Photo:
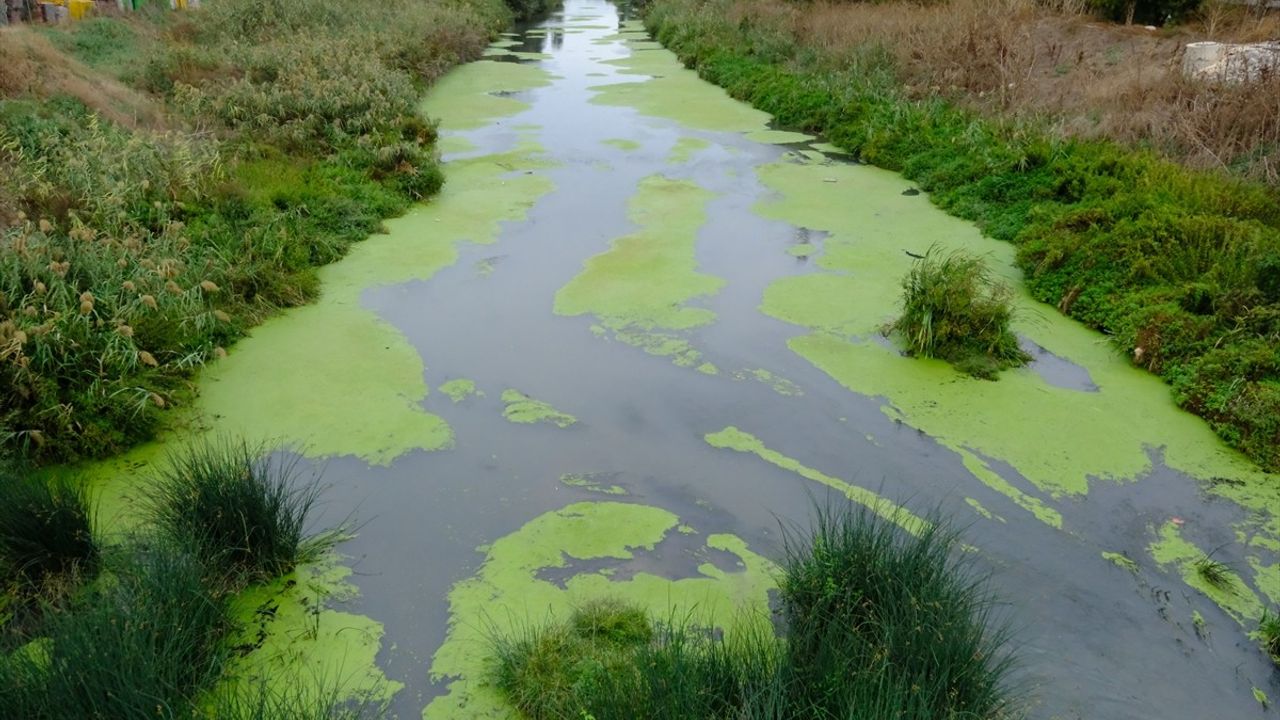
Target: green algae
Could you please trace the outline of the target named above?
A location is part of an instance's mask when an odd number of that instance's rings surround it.
[[[553,56],[546,53],[510,50],[505,47],[489,47],[482,54],[483,57],[512,57],[523,60],[541,60],[548,59]]]
[[[439,390],[451,399],[454,404],[459,403],[468,398],[474,396],[482,397],[484,393],[478,390],[474,381],[467,379],[454,379],[444,383],[439,386]]]
[[[778,162],[758,169],[761,181],[781,197],[756,207],[761,215],[830,233],[817,264],[824,272],[778,280],[765,291],[763,312],[816,332],[789,342],[791,348],[856,393],[887,398],[886,413],[930,434],[948,448],[1006,462],[1039,489],[1055,497],[1084,494],[1092,481],[1134,481],[1151,470],[1150,448],[1163,448],[1166,464],[1202,478],[1214,474],[1262,482],[1263,475],[1227,448],[1195,417],[1177,410],[1162,383],[1119,358],[1091,331],[1019,293],[1017,330],[1054,354],[1087,369],[1098,391],[1088,392],[1052,385],[1030,368],[1008,372],[996,383],[967,378],[941,362],[906,358],[872,339],[898,311],[899,282],[914,261],[904,251],[919,252],[935,242],[945,251],[962,248],[985,255],[996,274],[1021,287],[1011,245],[984,237],[972,226],[902,193],[902,180],[892,173],[859,166],[822,167]],[[1272,501],[1278,496],[1272,487],[1266,493]]]
[[[445,420],[423,410],[420,404],[427,394],[422,357],[397,329],[360,305],[360,295],[369,287],[426,279],[457,261],[457,242],[494,242],[503,222],[522,218],[536,199],[552,189],[549,179],[535,174],[509,175],[510,167],[540,167],[537,147],[526,145],[507,153],[454,161],[449,164],[450,181],[435,200],[387,223],[389,231],[354,246],[346,258],[319,271],[324,294],[316,302],[269,320],[236,345],[224,360],[209,367],[202,376],[197,407],[212,430],[244,437],[279,441],[314,457],[354,455],[374,464],[385,464],[413,449],[435,450],[450,446],[453,435]],[[330,387],[336,394],[316,390]]]
[[[690,136],[682,136],[676,143],[671,150],[667,158],[668,164],[685,164],[698,152],[710,146],[710,142],[701,138]]]
[[[605,62],[620,68],[623,73],[650,76],[649,80],[598,85],[590,88],[596,93],[590,102],[603,105],[630,107],[645,115],[674,120],[690,128],[716,131],[737,132],[765,131],[770,119],[769,115],[730,98],[723,89],[711,86],[699,78],[696,72],[683,67],[675,55],[666,49],[650,49],[633,53],[629,57]]]
[[[679,530],[681,520],[670,511],[650,506],[612,502],[579,503],[539,516],[518,530],[492,543],[478,574],[455,585],[449,594],[450,622],[446,640],[433,657],[430,674],[434,682],[448,681],[447,693],[433,700],[423,711],[425,720],[466,720],[480,718],[517,718],[487,678],[490,636],[566,615],[575,605],[597,597],[619,597],[642,606],[659,618],[696,610],[700,618],[711,618],[723,628],[735,622],[767,622],[767,594],[773,587],[774,564],[750,551],[736,536],[715,534],[706,537],[705,547],[736,555],[740,569],[725,572],[707,563],[698,566],[699,577],[672,580],[644,571],[618,582],[610,571],[577,572],[560,585],[541,576],[545,571],[570,568],[575,561],[610,559],[624,563]]]
[[[609,145],[629,152],[637,150],[641,147],[640,143],[629,139],[618,138],[614,139],[608,139],[601,142],[604,144]]]
[[[526,424],[532,424],[544,422],[553,424],[561,428],[566,428],[576,423],[577,419],[573,416],[559,411],[549,404],[532,398],[514,389],[507,389],[502,394],[501,399],[506,405],[504,412],[504,418],[513,423]]]
[[[602,482],[597,474],[589,473],[581,474],[565,474],[560,477],[560,482],[564,485],[594,492],[610,495],[628,495],[626,488],[615,484],[607,485]]]
[[[1101,556],[1108,561],[1120,568],[1135,574],[1139,571],[1139,566],[1136,561],[1121,553],[1106,551],[1102,551]]]
[[[706,435],[704,439],[711,446],[755,455],[776,466],[840,491],[852,500],[862,505],[878,515],[898,525],[912,534],[919,534],[929,526],[928,522],[876,493],[822,473],[767,447],[758,438],[735,427],[731,426],[717,432]]]
[[[763,368],[757,368],[733,372],[733,377],[738,380],[752,379],[768,385],[777,393],[784,396],[798,396],[804,394],[800,386]]]
[[[786,251],[789,255],[800,258],[807,258],[817,253],[818,249],[815,245],[808,243],[800,243],[788,247]]]
[[[995,520],[1003,523],[1008,522],[1002,517],[995,514],[986,508],[981,502],[974,498],[966,497],[965,501],[971,508],[981,516],[989,520]]]
[[[745,137],[751,141],[766,144],[791,144],[809,142],[815,138],[811,135],[799,132],[769,129],[757,130],[746,133]]]
[[[463,65],[449,72],[435,84],[420,105],[420,110],[429,116],[439,120],[441,129],[448,131],[478,128],[495,118],[517,114],[527,109],[529,105],[513,98],[495,95],[533,89],[551,84],[552,75],[532,65],[482,60]]]
[[[688,306],[688,301],[717,293],[724,280],[698,272],[694,251],[698,229],[705,221],[707,205],[713,194],[689,181],[672,180],[658,175],[643,179],[630,203],[629,216],[641,229],[612,243],[610,249],[585,261],[582,271],[555,294],[554,310],[557,315],[572,316],[591,314],[599,318],[599,326],[613,332],[616,339],[655,355],[672,357],[679,366],[698,367],[703,363],[701,354],[672,331],[682,331],[710,323],[717,317],[711,310]]]
[[[1207,553],[1194,544],[1182,537],[1179,525],[1171,520],[1160,527],[1148,549],[1155,561],[1161,565],[1178,569],[1185,583],[1201,592],[1243,625],[1249,622],[1255,623],[1261,618],[1264,608],[1263,603],[1235,571],[1225,571],[1229,582],[1224,586],[1216,585],[1205,579],[1197,569],[1197,563],[1207,557]]]
[[[254,648],[234,660],[219,691],[244,692],[251,698],[260,686],[278,692],[298,693],[319,701],[329,700],[386,701],[403,687],[401,683],[389,680],[376,665],[376,655],[382,650],[383,625],[367,617],[332,609],[331,604],[352,601],[358,593],[349,579],[351,572],[333,552],[318,562],[301,566],[291,573],[266,585],[252,587],[234,598],[232,611],[242,624],[241,636],[233,641],[238,646]]]
[[[454,154],[459,154],[473,151],[479,149],[476,145],[464,136],[458,135],[447,135],[440,138],[437,143],[437,148],[443,155]]]
[[[825,142],[810,143],[810,147],[817,151],[827,154],[849,155],[848,151],[834,144]]]

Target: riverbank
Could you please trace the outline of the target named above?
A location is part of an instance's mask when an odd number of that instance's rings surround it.
[[[766,0],[654,0],[645,19],[655,36],[702,76],[774,116],[782,126],[821,133],[863,161],[903,173],[949,213],[976,222],[988,235],[1015,244],[1027,285],[1035,298],[1109,335],[1115,348],[1171,385],[1178,405],[1203,417],[1225,441],[1270,471],[1280,468],[1280,207],[1273,188],[1225,174],[1190,169],[1150,152],[1106,140],[1065,137],[1034,120],[988,116],[929,91],[919,92],[904,82],[906,70],[891,47],[868,28],[855,40],[822,40],[811,31],[817,13],[829,10]]]
[[[316,270],[440,187],[435,127],[417,111],[421,93],[452,66],[478,58],[491,39],[514,19],[545,11],[545,3],[476,0],[451,5],[417,0],[352,7],[331,1],[265,3],[228,0],[191,13],[149,11],[84,21],[63,29],[10,28],[0,36],[0,284],[0,454],[38,463],[110,455],[153,437],[167,411],[190,402],[194,370],[226,353],[225,348],[278,309],[303,304],[318,293]]]

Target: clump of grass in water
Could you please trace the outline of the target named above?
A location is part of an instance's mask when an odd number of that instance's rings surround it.
[[[984,379],[994,379],[1000,370],[1024,364],[1031,359],[1018,345],[1016,337],[1010,329],[1013,313],[1010,289],[992,277],[983,259],[959,251],[944,254],[935,246],[918,259],[903,281],[903,314],[888,329],[902,333],[910,353],[917,356],[944,359],[965,372]]]
[[[1214,560],[1208,555],[1195,562],[1194,567],[1196,573],[1209,585],[1220,590],[1230,590],[1233,586],[1231,567],[1225,563]]]
[[[811,532],[789,540],[780,587],[786,639],[776,638],[768,622],[746,622],[725,633],[710,632],[685,618],[650,624],[649,632],[639,629],[644,612],[616,601],[585,605],[564,621],[495,638],[496,683],[516,708],[531,718],[591,717],[597,720],[641,718],[702,719],[857,718],[866,719],[1004,718],[1016,715],[1007,685],[1011,659],[1003,649],[1007,633],[991,616],[993,603],[981,579],[956,559],[956,534],[940,521],[916,537],[866,510],[845,507],[820,512]]]
[[[161,472],[148,503],[148,514],[155,526],[177,543],[186,545],[217,575],[232,582],[265,580],[285,573],[336,543],[344,535],[342,527],[312,536],[306,535],[306,521],[322,490],[316,481],[300,482],[292,462],[273,459],[264,448],[224,439],[198,444],[170,457],[168,468]]]
[[[92,534],[93,513],[90,500],[83,488],[71,480],[62,477],[47,479],[35,475],[0,469],[0,576],[14,584],[18,595],[30,598],[56,591],[58,587],[79,578],[92,577],[98,570],[100,550]]]

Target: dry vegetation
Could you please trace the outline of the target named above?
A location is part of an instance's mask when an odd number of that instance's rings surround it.
[[[1226,168],[1235,174],[1276,184],[1280,178],[1280,76],[1242,87],[1216,86],[1183,78],[1180,70],[1184,44],[1209,39],[1224,42],[1249,42],[1280,37],[1280,13],[1264,15],[1226,3],[1210,3],[1196,21],[1159,31],[1109,23],[1088,16],[1071,0],[963,0],[927,5],[908,3],[826,3],[798,6],[743,0],[734,8],[740,17],[785,15],[800,40],[836,57],[872,42],[881,45],[895,60],[910,94],[918,98],[935,93],[988,115],[1050,121],[1061,133],[1074,137],[1108,138],[1131,145],[1149,147],[1195,168]]]

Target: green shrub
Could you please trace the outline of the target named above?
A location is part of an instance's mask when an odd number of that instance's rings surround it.
[[[66,478],[45,478],[34,474],[18,473],[0,468],[0,577],[7,583],[15,583],[20,594],[27,596],[38,596],[71,579],[91,578],[98,570],[100,550],[92,534],[93,514],[91,501],[82,487]]]
[[[341,529],[310,536],[305,533],[308,516],[319,496],[320,488],[316,482],[299,482],[291,462],[272,458],[264,449],[225,439],[198,444],[171,455],[147,497],[146,513],[151,524],[178,546],[186,547],[222,581],[236,585],[280,576],[332,545],[341,536]]]
[[[1013,315],[1011,294],[1008,288],[992,278],[983,259],[959,252],[942,255],[935,246],[916,262],[903,281],[904,314],[890,326],[905,338],[909,350],[913,355],[945,359],[964,371],[981,378],[994,379],[999,370],[1027,363],[1031,358],[1020,348],[1010,325]]]

